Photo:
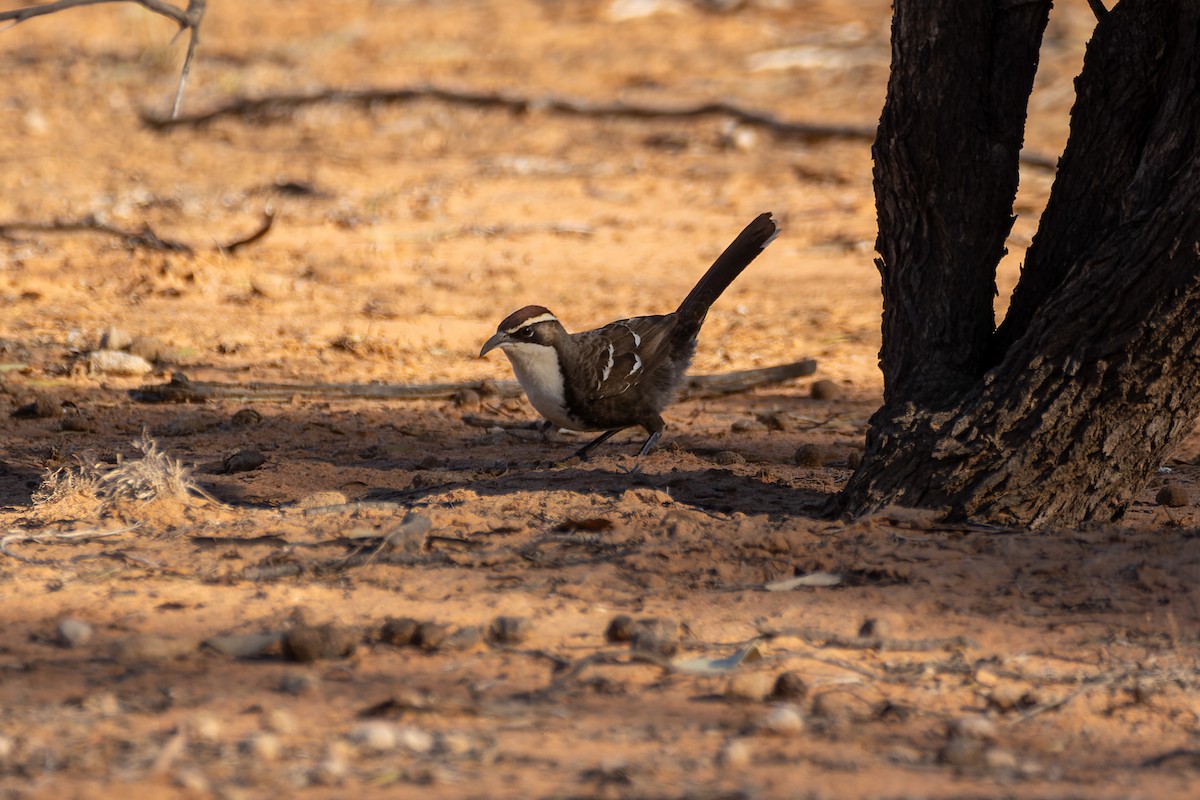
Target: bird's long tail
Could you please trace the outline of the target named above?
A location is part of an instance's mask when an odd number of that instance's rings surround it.
[[[724,291],[780,232],[768,211],[759,215],[745,228],[723,252],[682,302],[676,312],[678,329],[696,333],[703,323],[709,308]]]

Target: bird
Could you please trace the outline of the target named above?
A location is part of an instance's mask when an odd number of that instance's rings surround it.
[[[653,448],[666,426],[660,414],[672,403],[690,365],[709,307],[780,232],[769,211],[752,220],[721,254],[673,313],[620,319],[593,330],[569,334],[556,316],[542,305],[528,305],[507,316],[481,348],[479,358],[498,348],[508,357],[516,377],[532,406],[550,423],[559,428],[584,432],[602,432],[572,455],[572,459],[586,460],[592,450],[622,430],[639,426],[649,435],[636,455],[638,460]]]

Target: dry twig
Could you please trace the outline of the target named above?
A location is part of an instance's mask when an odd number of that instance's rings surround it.
[[[178,83],[171,114],[172,119],[177,117],[186,83],[199,39],[199,30],[206,8],[207,0],[189,0],[186,8],[180,8],[162,0],[59,0],[50,3],[0,12],[0,22],[11,21],[10,28],[32,18],[72,8],[110,2],[133,2],[154,13],[167,17],[179,25],[179,34],[186,30],[190,31],[189,45]]]
[[[451,400],[465,391],[502,398],[519,397],[522,393],[520,385],[513,381],[494,381],[490,379],[451,383],[422,384],[298,384],[256,383],[240,384],[189,380],[183,373],[175,373],[168,383],[138,387],[130,392],[134,400],[149,403],[205,402],[211,400],[235,400],[239,402],[288,402],[297,397],[330,399],[437,400]],[[700,399],[737,393],[811,374],[816,370],[816,361],[808,359],[784,365],[713,375],[687,377],[680,399]],[[481,425],[482,419],[473,416],[467,424]]]
[[[107,234],[122,240],[125,246],[132,249],[145,249],[192,254],[198,249],[187,243],[161,237],[146,224],[138,231],[124,229],[98,220],[92,214],[77,220],[58,220],[51,222],[28,222],[22,221],[0,222],[0,237],[10,238],[16,232],[67,233],[85,231]],[[264,211],[263,218],[258,228],[250,234],[236,238],[226,244],[215,244],[214,249],[223,254],[230,254],[242,247],[263,238],[271,229],[274,221],[274,213],[269,209]]]
[[[363,105],[378,103],[405,103],[428,100],[454,105],[504,110],[519,114],[534,112],[593,118],[656,119],[695,119],[709,117],[725,117],[741,124],[764,129],[779,138],[804,140],[849,139],[871,142],[875,139],[876,127],[867,125],[846,125],[806,122],[790,122],[725,101],[715,101],[675,107],[631,104],[618,101],[598,102],[551,96],[530,96],[425,85],[392,88],[380,87],[357,89],[330,88],[307,92],[271,94],[255,98],[237,97],[206,111],[181,116],[161,117],[145,111],[143,122],[157,131],[181,125],[201,125],[223,117],[247,117],[290,111],[320,103],[351,103]],[[1058,159],[1024,150],[1020,156],[1022,163],[1049,169],[1056,169]]]

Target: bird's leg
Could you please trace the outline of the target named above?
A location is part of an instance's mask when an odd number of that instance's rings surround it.
[[[662,431],[652,432],[639,451],[637,457],[639,458],[647,454],[647,453],[653,446],[661,436]]]
[[[584,446],[574,453],[570,458],[577,458],[581,460],[587,460],[590,451],[599,445],[603,443],[622,430],[624,428],[619,428],[606,431]]]

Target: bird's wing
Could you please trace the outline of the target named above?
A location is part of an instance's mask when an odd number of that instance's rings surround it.
[[[633,318],[612,323],[597,330],[593,358],[594,377],[587,389],[587,398],[597,400],[621,395],[638,386],[659,369],[670,354],[669,337],[676,324],[672,315],[659,315]]]

